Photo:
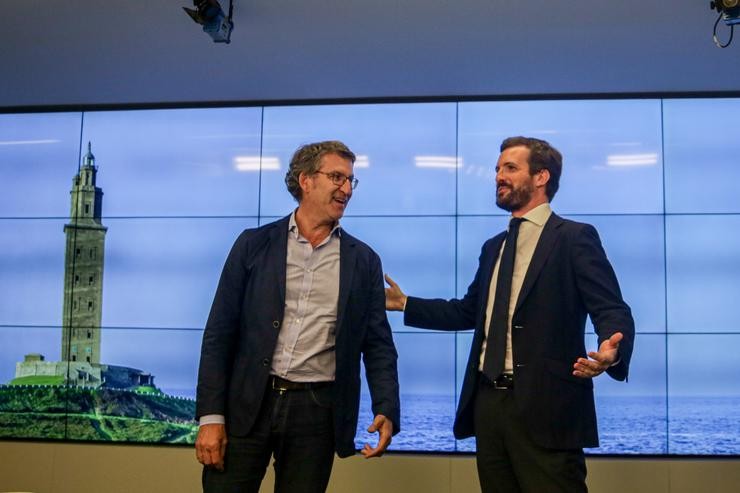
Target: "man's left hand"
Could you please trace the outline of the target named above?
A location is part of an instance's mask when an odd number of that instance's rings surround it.
[[[375,416],[372,424],[368,427],[367,432],[372,433],[379,432],[379,439],[377,445],[373,449],[369,444],[365,444],[361,452],[366,459],[374,457],[381,457],[391,442],[393,430],[393,425],[392,421],[383,415],[380,414]]]
[[[577,377],[586,378],[592,378],[598,376],[611,366],[617,361],[619,344],[623,337],[622,332],[617,332],[608,339],[604,340],[601,344],[598,352],[588,352],[589,359],[585,358],[578,358],[572,367],[574,368],[573,375]]]

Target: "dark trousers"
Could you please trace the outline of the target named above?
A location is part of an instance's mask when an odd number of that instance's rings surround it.
[[[533,441],[517,408],[514,398],[515,389],[501,390],[482,382],[479,386],[476,398],[474,419],[477,450],[476,459],[481,488],[484,493],[548,493],[552,492],[573,493],[587,492],[585,459],[582,449],[548,449],[540,446]]]
[[[224,472],[208,467],[203,469],[203,493],[257,493],[269,463],[270,457],[274,455],[275,483],[275,493],[323,493],[328,485],[334,458],[334,438],[332,404],[334,388],[330,385],[315,389],[283,391],[268,389],[265,395],[259,416],[250,434],[244,437],[228,436]]]

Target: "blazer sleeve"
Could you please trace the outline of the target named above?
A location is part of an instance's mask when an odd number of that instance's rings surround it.
[[[227,392],[239,328],[241,313],[241,307],[248,278],[248,272],[245,265],[248,233],[246,230],[238,237],[231,250],[224,265],[203,335],[199,368],[196,398],[196,419],[204,415],[213,414],[226,415],[226,406]]]
[[[489,281],[492,269],[487,266],[493,266],[493,255],[495,255],[495,238],[487,241],[483,246],[479,258],[479,265],[474,278],[462,299],[425,299],[409,296],[404,311],[404,324],[413,327],[436,330],[465,330],[475,328],[478,315],[485,300],[486,293],[481,289],[485,282]]]
[[[372,252],[370,262],[370,274],[369,301],[367,313],[367,330],[362,351],[368,385],[371,395],[373,415],[383,414],[393,422],[393,435],[401,430],[400,403],[397,364],[397,352],[393,341],[391,329],[385,310],[385,294],[382,273],[382,266],[379,257]]]
[[[596,230],[592,225],[583,225],[576,236],[572,250],[572,258],[576,273],[576,281],[580,295],[590,316],[598,337],[598,345],[618,331],[624,335],[619,347],[619,363],[608,369],[607,373],[616,380],[623,380],[627,378],[633,348],[635,332],[634,321],[629,307],[623,299],[616,276],[603,248]]]

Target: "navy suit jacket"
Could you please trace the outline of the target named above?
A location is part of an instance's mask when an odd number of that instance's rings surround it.
[[[616,277],[601,245],[597,232],[592,226],[567,220],[552,214],[545,225],[525,276],[512,319],[512,338],[514,365],[514,397],[534,440],[542,446],[550,448],[578,448],[598,446],[598,440],[592,380],[572,376],[573,365],[577,358],[586,356],[584,338],[586,315],[590,315],[600,343],[618,331],[624,334],[619,350],[620,362],[606,371],[617,380],[626,380],[633,345],[634,325],[630,310],[622,298]],[[483,246],[476,275],[463,299],[443,300],[427,300],[409,297],[406,305],[404,318],[407,325],[430,329],[453,330],[475,329],[454,426],[455,437],[463,438],[475,435],[473,415],[474,403],[479,376],[478,365],[484,334],[485,313],[494,265],[505,237],[505,232],[488,240]]]
[[[196,415],[225,414],[228,434],[243,436],[249,433],[257,417],[268,383],[272,357],[283,320],[285,302],[288,217],[261,227],[244,231],[237,239],[225,263],[203,336],[197,391]],[[341,458],[355,453],[354,438],[358,420],[360,393],[360,359],[362,355],[371,396],[373,414],[382,414],[393,421],[395,435],[400,429],[400,406],[397,372],[397,355],[386,315],[381,261],[371,248],[342,230],[340,242],[340,271],[339,294],[335,339],[336,365],[334,404],[335,450]]]

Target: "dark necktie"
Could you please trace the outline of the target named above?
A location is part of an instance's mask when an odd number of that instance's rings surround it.
[[[486,352],[484,359],[483,372],[489,379],[494,380],[503,373],[504,367],[509,317],[509,306],[511,299],[511,289],[517,241],[520,223],[525,220],[521,218],[512,218],[509,227],[499,266],[494,303],[488,332]]]

